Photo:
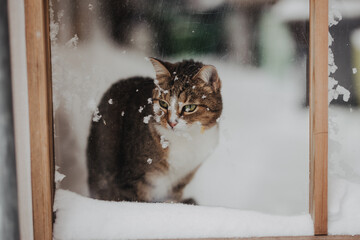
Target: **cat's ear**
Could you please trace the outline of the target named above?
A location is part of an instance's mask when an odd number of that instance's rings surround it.
[[[155,70],[156,76],[157,81],[158,79],[160,86],[167,78],[171,77],[171,75],[167,67],[165,66],[169,64],[170,63],[166,63],[158,59],[150,57],[149,59],[151,62]]]
[[[202,79],[204,81],[208,84],[216,91],[220,90],[221,86],[221,82],[216,69],[214,66],[210,65],[204,65],[199,71],[193,78],[193,79],[198,78]]]

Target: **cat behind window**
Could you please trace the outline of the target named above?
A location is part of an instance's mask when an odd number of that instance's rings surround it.
[[[218,120],[222,111],[221,82],[214,66],[204,64],[190,60],[186,60],[172,64],[151,57],[156,74],[156,79],[137,77],[121,80],[111,86],[104,95],[98,107],[100,119],[92,122],[87,149],[87,157],[90,193],[93,198],[118,201],[163,202],[176,202],[195,203],[192,199],[182,199],[182,191],[192,178],[196,171],[216,146],[218,142]]]

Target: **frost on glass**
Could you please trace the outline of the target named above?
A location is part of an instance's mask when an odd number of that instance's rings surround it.
[[[359,142],[360,138],[359,119],[360,121],[359,101],[360,97],[359,93],[359,77],[358,70],[360,66],[360,40],[359,36],[360,26],[360,1],[342,0],[344,1],[330,1],[329,18],[329,25],[330,29],[329,38],[329,209],[329,234],[349,234],[354,235],[360,233],[360,156]]]
[[[106,1],[86,0],[82,1],[52,0],[50,8],[55,134],[55,152],[57,171],[66,176],[58,175],[59,187],[88,197],[86,159],[86,146],[91,122],[107,124],[97,105],[106,90],[116,81],[134,76],[148,76],[154,78],[155,72],[147,57],[157,57],[172,62],[191,58],[216,67],[222,81],[223,113],[219,120],[220,134],[219,144],[212,154],[200,168],[194,178],[185,190],[185,196],[195,198],[199,205],[210,207],[227,207],[246,218],[245,210],[258,211],[252,221],[265,214],[284,215],[291,226],[298,226],[300,231],[292,231],[289,225],[282,226],[290,231],[281,231],[287,235],[312,234],[311,221],[308,215],[308,128],[307,85],[306,73],[308,44],[308,0],[230,1],[225,0],[207,1],[147,1],[143,0],[123,1]],[[65,209],[66,203],[88,201],[60,190],[55,209]],[[160,144],[165,150],[170,146],[166,138],[160,138]],[[333,85],[338,95],[343,93],[342,87]],[[152,116],[144,116],[143,124],[148,124]],[[271,231],[260,231],[258,235],[271,235]],[[155,159],[145,158],[146,164],[152,164]],[[139,114],[143,111],[145,106],[138,106]],[[124,110],[120,115],[126,119],[127,114]],[[292,221],[288,215],[297,215]],[[100,211],[97,204],[94,211]],[[147,104],[153,104],[150,98]],[[113,104],[112,98],[107,103]]]

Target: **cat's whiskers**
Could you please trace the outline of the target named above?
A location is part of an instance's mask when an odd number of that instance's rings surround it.
[[[178,123],[174,128],[174,130],[184,130],[188,127],[187,124],[186,120],[182,119],[183,118],[178,118]]]

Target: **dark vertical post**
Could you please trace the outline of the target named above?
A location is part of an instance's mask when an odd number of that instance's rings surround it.
[[[7,0],[0,0],[0,81],[0,239],[14,240],[19,239],[17,195],[16,171],[14,138],[13,117],[12,104],[10,64],[9,38],[7,6]]]

